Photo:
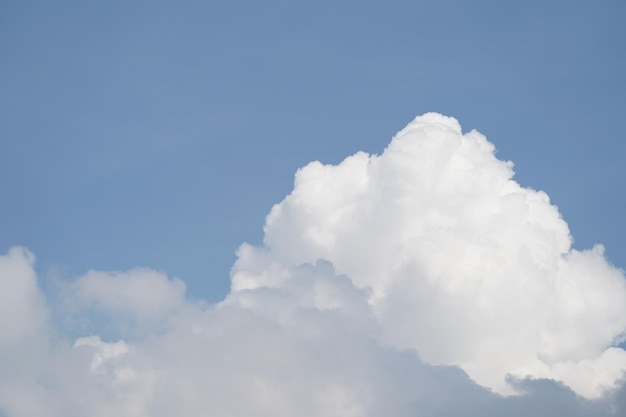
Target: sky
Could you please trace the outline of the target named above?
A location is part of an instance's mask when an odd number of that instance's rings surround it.
[[[305,2],[7,1],[0,4],[0,277],[2,306],[0,361],[11,369],[0,380],[0,415],[193,415],[207,406],[220,415],[382,415],[394,411],[395,415],[610,415],[626,408],[622,373],[626,364],[622,336],[626,330],[624,185],[626,63],[625,4],[616,1],[522,2],[471,1]]]

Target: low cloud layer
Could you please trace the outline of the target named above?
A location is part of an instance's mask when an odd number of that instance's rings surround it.
[[[183,282],[147,268],[117,273],[91,271],[75,280],[59,282],[46,298],[37,283],[33,255],[25,249],[12,248],[0,261],[0,415],[13,416],[239,416],[260,415],[283,416],[527,416],[618,416],[626,412],[626,352],[617,347],[626,332],[626,280],[622,271],[608,264],[600,245],[585,251],[572,250],[568,227],[545,193],[522,187],[513,180],[512,164],[496,159],[493,145],[476,131],[463,134],[457,120],[436,114],[424,114],[399,132],[381,155],[354,154],[336,166],[313,162],[297,172],[293,192],[273,208],[266,220],[263,246],[241,245],[232,272],[232,290],[223,301],[214,305],[187,300]]]

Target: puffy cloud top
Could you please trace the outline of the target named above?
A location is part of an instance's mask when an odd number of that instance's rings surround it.
[[[266,220],[264,247],[241,246],[232,276],[232,290],[262,287],[280,287],[288,276],[286,267],[325,258],[362,288],[372,289],[369,302],[384,331],[386,341],[399,348],[413,348],[430,364],[460,365],[476,382],[502,393],[512,393],[506,376],[555,378],[586,397],[600,396],[604,388],[615,386],[626,367],[626,351],[609,347],[619,341],[626,328],[626,288],[623,273],[606,262],[601,245],[582,252],[572,249],[568,227],[545,193],[522,187],[513,178],[512,163],[496,159],[493,145],[476,130],[463,134],[457,120],[431,112],[417,118],[395,136],[382,155],[354,154],[335,166],[313,162],[297,172],[293,192],[272,209]]]

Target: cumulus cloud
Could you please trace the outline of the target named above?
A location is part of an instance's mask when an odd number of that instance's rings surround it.
[[[47,314],[44,302],[38,286],[35,273],[33,269],[34,256],[25,249],[16,247],[12,249],[5,255],[0,257],[0,280],[2,291],[0,291],[0,327],[2,331],[0,335],[0,351],[3,356],[11,354],[18,354],[25,348],[38,343],[43,336]]]
[[[109,273],[98,271],[91,271],[67,286],[68,295],[73,301],[92,305],[98,308],[109,310],[122,311],[133,315],[151,317],[163,315],[179,307],[183,301],[185,292],[185,284],[178,279],[169,280],[165,274],[146,269],[137,269],[119,273]]]
[[[266,220],[263,246],[241,245],[232,273],[232,289],[222,302],[212,305],[188,301],[182,281],[145,268],[116,273],[92,271],[74,280],[62,282],[47,301],[38,285],[32,253],[16,247],[0,258],[0,414],[10,417],[65,416],[238,416],[261,415],[284,416],[527,416],[608,416],[626,413],[624,377],[626,353],[616,346],[626,330],[626,293],[624,273],[607,263],[600,245],[586,251],[572,250],[568,227],[544,193],[522,187],[513,180],[512,164],[496,159],[493,146],[476,131],[463,134],[457,121],[434,113],[418,117],[396,136],[381,155],[354,154],[336,166],[313,162],[297,172],[293,192],[273,208]]]
[[[185,296],[185,285],[179,278],[169,279],[165,273],[144,268],[138,268],[121,272],[90,271],[75,280],[58,282],[57,290],[58,314],[66,324],[79,333],[97,329],[107,335],[118,335],[131,338],[142,337],[164,328],[168,320],[174,317],[187,307]]]
[[[626,366],[626,351],[610,347],[618,342],[626,330],[626,288],[623,272],[606,262],[601,245],[582,252],[572,249],[568,227],[545,193],[521,186],[513,180],[512,163],[496,159],[493,145],[475,130],[464,135],[457,120],[433,113],[420,116],[397,134],[381,155],[354,154],[336,166],[313,162],[297,172],[293,192],[274,207],[266,219],[264,247],[241,246],[233,272],[233,289],[280,285],[284,266],[326,259],[361,287],[373,290],[369,302],[385,334],[385,340],[395,347],[415,349],[429,364],[459,365],[478,383],[501,393],[514,393],[506,376],[558,379],[584,397],[597,397],[620,381]]]

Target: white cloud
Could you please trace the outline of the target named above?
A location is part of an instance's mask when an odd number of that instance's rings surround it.
[[[47,312],[44,306],[43,299],[38,287],[35,273],[33,269],[34,256],[27,249],[17,247],[10,250],[7,255],[0,256],[0,303],[0,327],[2,331],[0,335],[0,352],[4,355],[22,352],[23,348],[27,347],[40,339],[41,333],[46,330],[44,326],[47,316]]]
[[[159,319],[170,314],[183,306],[185,299],[185,285],[180,279],[169,279],[164,273],[146,269],[137,268],[129,271],[119,272],[90,271],[72,282],[63,283],[61,293],[69,307],[75,309],[84,309],[88,308],[102,311],[119,312],[139,320]]]
[[[43,395],[34,382],[39,370],[47,366],[45,354],[50,336],[50,330],[47,325],[48,313],[43,297],[39,289],[33,267],[34,257],[26,248],[12,248],[6,255],[0,255],[0,411],[5,409],[10,417],[12,410],[25,410],[24,416],[31,412],[36,415],[46,407],[32,400]]]
[[[335,167],[313,163],[298,172],[293,193],[273,208],[266,221],[264,246],[241,245],[232,273],[232,290],[222,302],[212,305],[187,301],[183,282],[144,268],[117,273],[93,272],[58,286],[50,304],[37,285],[32,253],[16,248],[0,259],[0,414],[10,417],[73,416],[290,416],[446,416],[555,415],[606,416],[625,411],[626,386],[620,385],[625,367],[624,350],[611,346],[624,331],[626,298],[623,273],[608,264],[600,246],[581,252],[571,250],[567,226],[543,193],[525,189],[511,180],[511,165],[494,158],[492,145],[476,131],[463,135],[455,120],[431,113],[417,119],[397,135],[381,156],[356,154]],[[502,398],[483,387],[509,392],[515,389],[527,395]],[[592,402],[575,396],[573,391],[591,398],[603,398]],[[71,335],[82,329],[83,335],[71,341]],[[91,323],[75,326],[83,317]]]
[[[460,365],[476,382],[500,392],[511,392],[506,375],[557,378],[581,394],[592,398],[602,393],[602,386],[614,386],[626,366],[626,354],[611,355],[611,376],[593,365],[626,329],[626,288],[623,273],[607,263],[599,246],[583,253],[572,249],[568,227],[545,193],[520,186],[513,180],[512,164],[496,159],[493,145],[475,130],[463,135],[457,120],[432,113],[417,118],[396,135],[382,155],[355,154],[336,166],[313,162],[297,172],[293,192],[273,208],[266,221],[264,248],[241,247],[233,272],[233,289],[282,285],[279,279],[286,266],[326,259],[360,286],[374,290],[370,303],[390,343],[399,348],[413,348],[430,364]],[[590,368],[598,375],[596,384],[579,384],[578,368],[584,374]],[[570,372],[555,371],[566,367]]]

